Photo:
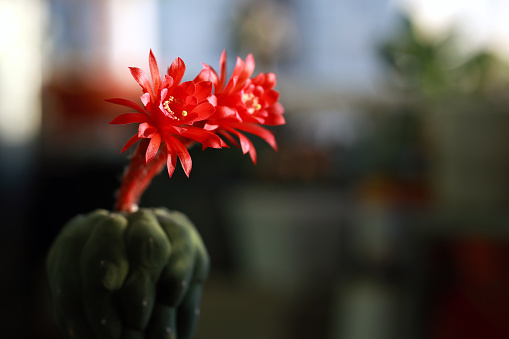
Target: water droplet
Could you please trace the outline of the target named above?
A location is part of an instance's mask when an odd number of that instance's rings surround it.
[[[101,321],[101,324],[104,325],[106,324],[106,320],[104,317]]]
[[[167,327],[166,329],[166,333],[171,334],[172,330],[171,332],[171,328]]]

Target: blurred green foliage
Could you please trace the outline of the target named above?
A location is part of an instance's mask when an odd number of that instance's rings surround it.
[[[379,48],[379,52],[382,59],[388,67],[391,75],[391,85],[403,94],[419,101],[423,100],[429,103],[434,103],[449,99],[468,96],[472,98],[494,100],[504,100],[509,89],[509,64],[489,49],[466,52],[461,49],[463,41],[453,30],[435,38],[425,35],[408,17],[402,16],[402,28]]]

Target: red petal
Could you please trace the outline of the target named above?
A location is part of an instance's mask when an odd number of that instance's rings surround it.
[[[146,162],[147,163],[154,158],[158,151],[161,143],[161,137],[159,133],[155,133],[152,137],[148,146],[147,149],[145,156]]]
[[[237,57],[236,64],[232,73],[232,77],[235,76],[239,77],[241,75],[244,68],[245,63],[244,62],[240,57]]]
[[[232,76],[225,87],[223,92],[226,93],[228,93],[234,90],[237,84],[238,76]]]
[[[112,99],[107,99],[106,101],[111,103],[120,105],[128,107],[133,109],[143,114],[147,115],[147,114],[144,108],[137,103],[127,99],[119,98],[110,98]]]
[[[220,133],[222,135],[230,142],[236,147],[240,147],[239,143],[233,138],[233,136],[224,130],[219,130],[218,133]]]
[[[145,107],[148,107],[151,102],[151,98],[149,93],[144,93],[144,94],[140,96],[140,98]]]
[[[121,153],[125,151],[140,139],[138,136],[138,134],[136,134],[130,138],[121,151]]]
[[[219,78],[216,71],[211,66],[204,63],[202,63],[202,67],[203,65],[204,69],[209,70],[210,74],[210,82],[211,80],[215,88],[214,90],[216,94],[217,94],[221,93],[222,89],[219,85]]]
[[[129,67],[130,70],[133,77],[138,83],[142,88],[144,93],[149,93],[152,98],[153,94],[152,89],[150,83],[143,70],[140,69],[135,67]]]
[[[190,126],[185,128],[185,131],[180,134],[187,138],[200,142],[204,147],[221,148],[223,144],[220,139],[216,134],[212,132],[198,127]]]
[[[171,178],[174,172],[176,165],[177,156],[171,144],[168,139],[165,138],[166,143],[167,147],[167,154],[168,152],[167,159],[167,166],[169,177]]]
[[[279,92],[278,92],[274,90],[268,90],[264,92],[263,99],[268,103],[266,104],[271,105],[273,104],[279,100]]]
[[[207,98],[208,102],[210,102],[213,106],[217,106],[217,99],[216,95],[213,94]]]
[[[252,142],[244,135],[242,133],[236,132],[236,134],[239,138],[240,143],[243,154],[245,154],[248,152],[254,164],[256,164],[257,158],[257,156],[255,148]]]
[[[251,81],[253,84],[253,86],[263,86],[264,84],[266,79],[266,75],[263,73],[261,73],[251,79]]]
[[[241,84],[245,81],[251,76],[254,71],[255,67],[255,63],[254,58],[252,54],[248,54],[246,58],[242,72],[239,77],[239,84]]]
[[[177,85],[180,84],[185,72],[185,65],[182,59],[180,58],[176,58],[172,63],[169,69],[168,70],[168,75],[172,77],[174,81],[173,85]]]
[[[183,83],[179,85],[179,86],[186,95],[191,96],[189,95],[194,95],[196,87],[194,82],[190,81],[187,81]]]
[[[153,85],[154,93],[158,93],[161,82],[161,78],[157,63],[155,58],[152,52],[152,50],[150,50],[149,57],[149,63],[152,81]]]
[[[233,123],[232,122],[231,127],[250,133],[258,136],[266,141],[270,146],[276,150],[277,150],[277,144],[274,136],[271,131],[268,130],[258,125],[251,124]]]
[[[285,119],[282,114],[284,113],[284,109],[282,105],[278,102],[268,107],[267,110],[269,114],[269,116],[265,119],[264,124],[273,126],[277,125],[281,125],[285,124]]]
[[[226,106],[216,106],[216,113],[213,118],[222,119],[235,119],[239,121],[241,121],[240,117],[236,109]]]
[[[178,157],[180,158],[180,161],[185,173],[186,173],[187,177],[189,177],[191,169],[192,169],[192,160],[190,155],[186,147],[179,143],[178,146],[182,146],[177,150]]]
[[[174,82],[174,80],[171,76],[167,75],[165,75],[162,82],[160,86],[160,88],[168,88],[172,86]]]
[[[172,138],[167,140],[167,144],[169,140],[170,144],[171,142],[171,147],[180,159],[181,164],[183,169],[187,176],[188,178],[192,167],[192,161],[189,153],[187,149],[181,142],[174,138]]]
[[[145,122],[146,123],[141,123],[138,127],[138,136],[141,138],[151,138],[156,132],[157,134],[157,129],[149,124]]]
[[[265,82],[264,87],[267,88],[271,88],[271,89],[275,87],[277,83],[277,79],[275,74],[273,73],[266,73]]]
[[[196,82],[196,87],[194,95],[198,100],[200,102],[206,99],[211,95],[212,91],[212,82],[210,81],[202,81],[197,83]]]
[[[138,113],[126,113],[118,116],[109,123],[112,124],[123,124],[136,123],[140,123],[147,122],[148,120],[146,115]]]
[[[221,89],[222,87],[223,89],[226,78],[226,58],[227,60],[226,50],[223,50],[220,57],[220,63],[219,61],[220,67],[220,75],[219,84],[218,84]]]
[[[190,113],[193,114],[197,114],[196,118],[192,120],[192,122],[204,120],[208,118],[213,114],[215,110],[213,105],[208,102],[203,102],[195,107]]]
[[[192,109],[198,105],[198,99],[194,96],[187,96],[185,100],[185,106],[192,106],[191,110]]]
[[[210,68],[205,68],[200,71],[200,72],[193,81],[193,82],[197,83],[203,81],[209,81],[211,77],[210,72],[211,74]]]

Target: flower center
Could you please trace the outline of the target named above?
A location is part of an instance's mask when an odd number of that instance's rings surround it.
[[[177,120],[179,120],[182,118],[187,116],[188,112],[182,108],[184,108],[184,104],[182,100],[181,99],[170,96],[167,100],[163,102],[163,108],[169,113],[171,117]]]
[[[257,111],[261,109],[261,104],[259,104],[259,100],[257,96],[256,96],[252,93],[244,93],[242,96],[242,100],[246,106],[248,113],[252,114]]]

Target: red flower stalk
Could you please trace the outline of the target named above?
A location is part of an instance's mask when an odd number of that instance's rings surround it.
[[[233,138],[232,134],[238,137],[243,154],[249,153],[253,163],[256,163],[256,151],[253,144],[242,132],[247,132],[259,136],[277,151],[277,145],[272,132],[259,125],[281,125],[285,123],[283,115],[284,109],[278,101],[279,93],[273,89],[276,84],[276,75],[272,73],[261,73],[254,78],[250,78],[255,68],[255,62],[251,53],[247,56],[245,62],[238,56],[236,65],[228,82],[226,82],[226,51],[223,51],[220,60],[220,75],[210,65],[204,65],[204,69],[210,71],[211,79],[214,85],[214,94],[209,100],[216,105],[216,112],[208,118],[205,127],[209,130],[214,130],[239,148],[239,143]]]

